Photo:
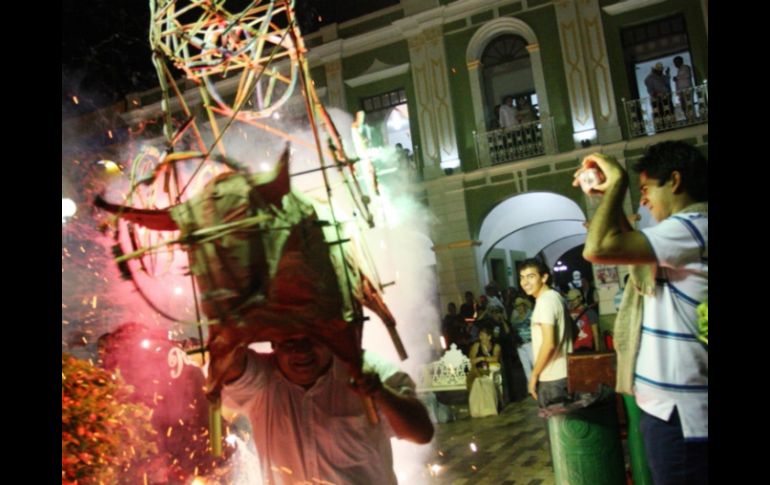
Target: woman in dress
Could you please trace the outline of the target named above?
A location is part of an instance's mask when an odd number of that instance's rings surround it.
[[[495,374],[499,373],[501,349],[500,345],[492,343],[492,330],[485,326],[479,331],[479,340],[472,345],[470,351],[471,371],[469,375],[468,387],[470,391],[469,396],[469,409],[471,417],[481,417],[497,415],[499,398],[497,388],[494,379]]]

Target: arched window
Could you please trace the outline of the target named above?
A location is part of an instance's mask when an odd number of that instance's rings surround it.
[[[504,98],[511,95],[514,100],[514,106],[518,106],[522,96],[526,97],[537,115],[537,99],[530,55],[527,49],[527,42],[523,37],[513,34],[502,34],[493,38],[484,49],[481,58],[484,99],[484,111],[488,129],[498,128],[495,106],[502,104]]]
[[[556,153],[556,143],[545,84],[542,59],[537,37],[531,27],[518,18],[502,17],[486,23],[473,34],[466,50],[466,60],[468,69],[474,121],[476,131],[475,140],[479,167],[545,153]],[[513,103],[517,108],[516,119],[522,118],[521,129],[504,133],[492,128],[496,124],[495,107],[501,103],[503,97],[508,95],[521,100],[522,110],[518,110],[518,101]],[[515,153],[493,148],[500,146],[498,135],[522,135],[524,143],[515,143]],[[493,155],[506,154],[502,159]],[[530,106],[525,106],[528,99]]]

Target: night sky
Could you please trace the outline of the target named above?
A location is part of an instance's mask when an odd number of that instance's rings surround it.
[[[158,83],[152,63],[148,38],[149,22],[149,1],[127,0],[62,0],[62,119],[83,114],[119,101],[128,93],[147,90],[156,87]],[[397,4],[399,0],[295,0],[296,10],[301,30],[305,34],[317,31],[321,26],[335,22],[339,23],[388,6]],[[232,11],[239,11],[252,2],[248,0],[227,0],[224,5]],[[72,96],[78,96],[78,104],[73,103]]]

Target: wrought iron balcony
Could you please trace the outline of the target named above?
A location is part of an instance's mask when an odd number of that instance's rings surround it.
[[[663,96],[628,100],[623,99],[623,104],[630,137],[636,137],[648,135],[679,128],[708,122],[708,87],[706,83],[702,85],[672,92]]]
[[[543,119],[510,128],[493,130],[485,132],[474,132],[476,153],[479,167],[502,164],[516,160],[529,158],[545,154],[546,148],[544,141],[544,130],[553,131],[552,118],[548,117]]]

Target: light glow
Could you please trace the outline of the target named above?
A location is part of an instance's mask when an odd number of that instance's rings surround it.
[[[69,218],[75,215],[77,211],[77,207],[74,201],[68,198],[62,198],[62,222],[64,223]]]

